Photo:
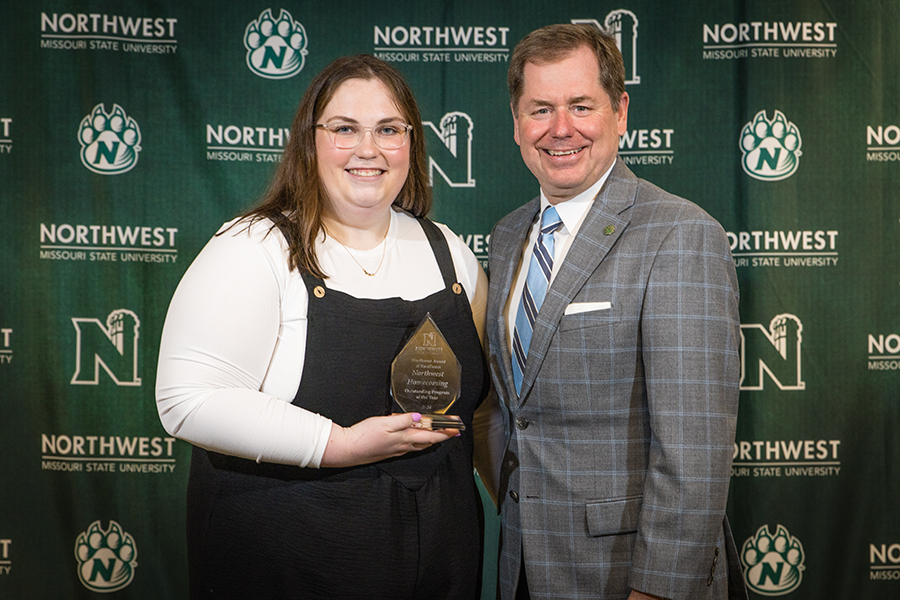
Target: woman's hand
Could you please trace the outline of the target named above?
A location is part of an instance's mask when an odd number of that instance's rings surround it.
[[[459,435],[459,431],[450,429],[434,430],[423,427],[420,423],[422,416],[418,413],[403,413],[388,416],[372,417],[346,428],[333,423],[331,433],[321,463],[321,467],[345,467],[371,463],[387,458],[399,456],[411,451],[418,451]]]

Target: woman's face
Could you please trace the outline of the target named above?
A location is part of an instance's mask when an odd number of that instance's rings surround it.
[[[409,138],[399,149],[384,150],[375,145],[372,132],[366,131],[361,142],[355,149],[337,149],[333,143],[329,132],[317,127],[316,138],[319,177],[328,196],[329,208],[332,216],[339,219],[368,214],[372,211],[387,210],[401,190],[409,172],[410,143]],[[405,120],[386,87],[380,80],[349,79],[340,85],[318,120],[319,124],[343,123],[356,126],[369,127],[391,123],[402,124]]]

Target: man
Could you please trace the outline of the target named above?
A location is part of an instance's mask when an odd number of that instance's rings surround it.
[[[507,445],[501,472],[501,548],[499,582],[502,600],[523,598],[718,599],[747,596],[725,513],[739,394],[739,325],[737,280],[727,240],[722,227],[699,207],[637,178],[617,157],[618,139],[626,131],[628,102],[622,58],[611,36],[586,25],[554,25],[530,33],[516,48],[510,61],[509,82],[515,137],[525,163],[540,182],[541,195],[502,219],[493,230],[490,247],[490,286],[487,320],[491,372],[507,418]]]

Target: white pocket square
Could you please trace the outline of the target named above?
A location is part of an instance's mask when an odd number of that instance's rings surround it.
[[[564,315],[569,315],[592,311],[603,310],[607,310],[611,308],[611,302],[605,301],[607,302],[594,302],[570,303],[565,310]]]

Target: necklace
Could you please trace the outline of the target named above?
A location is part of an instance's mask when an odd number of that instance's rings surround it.
[[[370,272],[362,265],[345,245],[326,229],[326,233],[331,235],[331,236],[348,254],[351,258],[361,269],[365,275],[371,277],[375,276],[382,266],[386,251],[387,242],[386,240],[387,232],[382,242],[383,246],[382,255],[377,267],[374,271]]]

